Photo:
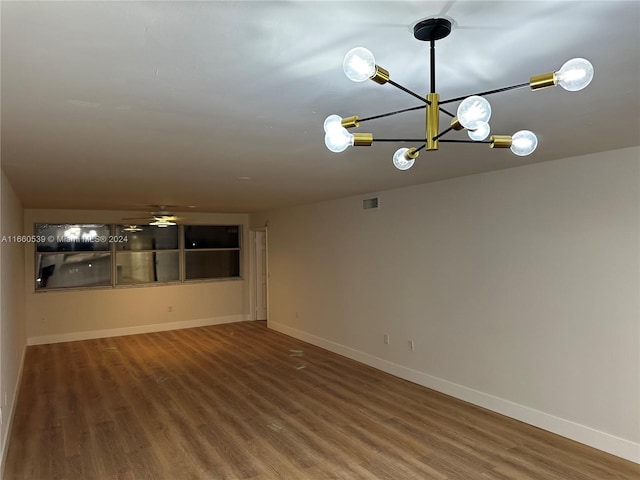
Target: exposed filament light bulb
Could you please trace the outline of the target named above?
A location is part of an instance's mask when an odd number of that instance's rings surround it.
[[[555,72],[558,84],[567,91],[578,91],[584,89],[592,81],[594,74],[594,70],[592,64],[587,60],[583,58],[575,58],[565,62],[559,71]]]
[[[335,153],[340,153],[353,144],[354,140],[354,135],[349,133],[345,128],[340,126],[339,128],[332,128],[328,130],[325,136],[325,144],[329,150]]]
[[[324,129],[325,133],[327,133],[331,130],[339,128],[342,128],[342,117],[339,116],[335,114],[332,114],[327,117],[324,122]]]
[[[521,156],[526,156],[531,154],[537,147],[537,143],[538,143],[536,135],[532,132],[527,130],[522,130],[517,132],[512,136],[512,140],[510,148],[512,152],[516,155]]]
[[[355,82],[362,82],[367,80],[376,74],[376,68],[375,59],[371,51],[363,47],[355,47],[346,53],[343,63],[343,69],[346,76],[351,80]]]
[[[481,141],[486,139],[489,135],[490,131],[490,125],[486,122],[477,122],[476,128],[468,131],[469,138],[475,141]]]
[[[407,170],[412,167],[415,162],[415,158],[419,155],[415,148],[400,148],[394,153],[393,158],[393,162],[394,166],[400,170]]]
[[[473,94],[462,101],[457,110],[457,117],[460,123],[466,128],[470,130],[474,130],[477,129],[480,122],[488,122],[491,116],[491,107],[488,101],[482,97]]]

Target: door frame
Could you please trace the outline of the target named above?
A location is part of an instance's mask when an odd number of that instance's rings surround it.
[[[266,283],[265,288],[265,295],[267,318],[269,318],[269,297],[268,293],[269,289],[268,251],[268,235],[267,226],[262,227],[250,228],[250,255],[249,262],[250,266],[249,277],[249,320],[257,321],[257,289],[258,287],[256,262],[257,264],[257,233],[260,232],[264,234],[265,238],[265,249],[264,253],[265,259],[265,279]]]

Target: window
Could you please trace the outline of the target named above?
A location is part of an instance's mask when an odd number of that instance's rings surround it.
[[[159,227],[147,225],[133,228],[125,225],[90,224],[35,224],[34,231],[36,236],[35,287],[37,291],[53,289],[125,286],[163,284],[175,282],[222,279],[239,279],[241,270],[241,227],[237,225],[196,225]]]
[[[231,226],[184,226],[184,248],[185,280],[231,278],[240,277],[240,226],[235,225]]]
[[[180,280],[178,233],[178,226],[170,226],[161,228],[147,225],[133,228],[122,225],[117,225],[115,239],[121,239],[126,241],[115,242],[116,252],[116,285],[125,285],[175,282]]]
[[[102,224],[36,224],[35,231],[37,241],[36,246],[36,290],[59,288],[101,286],[111,286],[111,255],[109,243],[110,226]]]

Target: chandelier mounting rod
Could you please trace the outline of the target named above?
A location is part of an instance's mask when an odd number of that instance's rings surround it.
[[[436,80],[435,61],[435,40],[431,38],[430,45],[430,86],[431,88],[430,93],[436,93],[435,84]]]
[[[442,18],[431,18],[418,22],[414,27],[414,37],[421,41],[430,41],[430,93],[436,93],[435,85],[436,81],[435,78],[436,74],[435,69],[435,41],[447,37],[451,32],[451,23],[448,19]]]

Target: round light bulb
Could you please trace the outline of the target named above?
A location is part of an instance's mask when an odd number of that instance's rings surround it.
[[[342,128],[342,117],[334,114],[330,115],[325,119],[324,124],[324,130],[325,132],[329,132],[330,130],[338,128]]]
[[[578,91],[583,89],[590,83],[593,78],[594,72],[592,64],[588,60],[581,58],[574,58],[565,63],[558,72],[555,72],[559,85],[568,91]]]
[[[515,133],[512,137],[512,143],[510,148],[512,152],[516,155],[521,156],[525,156],[529,155],[536,149],[538,141],[536,136],[533,132],[526,130],[522,130]]]
[[[368,49],[361,47],[357,47],[350,50],[345,56],[343,63],[343,69],[346,76],[351,80],[355,82],[362,82],[374,76],[376,71],[375,59],[372,53]]]
[[[406,153],[408,152],[409,148],[400,148],[394,153],[393,158],[393,162],[394,166],[400,170],[406,170],[412,167],[415,162],[415,159],[406,157]]]
[[[490,125],[486,122],[477,122],[477,127],[473,130],[469,130],[468,133],[469,138],[475,141],[481,141],[486,139],[489,135],[490,131]]]
[[[462,101],[457,110],[457,117],[460,123],[466,128],[470,130],[475,130],[479,122],[488,122],[491,116],[491,106],[487,100],[477,95],[473,95]]]
[[[326,133],[325,138],[325,144],[329,150],[335,153],[339,153],[343,151],[348,147],[353,144],[353,134],[350,134],[345,128],[341,127],[340,129],[335,128]]]

